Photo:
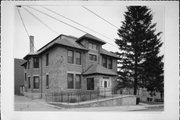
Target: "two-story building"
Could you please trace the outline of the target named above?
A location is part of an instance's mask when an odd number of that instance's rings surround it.
[[[34,52],[33,47],[33,36],[30,36],[31,43],[30,48],[30,53],[23,58],[27,61],[23,64],[24,68],[24,74],[25,78],[24,79],[25,95],[33,97],[43,97],[46,93],[50,92],[65,91],[76,91],[83,90],[92,91],[99,90],[101,91],[106,90],[110,90],[114,88],[116,84],[117,70],[117,57],[114,53],[109,52],[102,48],[102,45],[106,44],[104,41],[89,34],[86,34],[81,37],[77,38],[70,36],[65,35],[61,35],[56,38],[38,50],[38,51]]]

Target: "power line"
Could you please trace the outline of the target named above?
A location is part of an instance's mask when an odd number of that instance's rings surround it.
[[[92,13],[96,16],[103,20],[112,26],[118,29],[119,29],[119,28],[108,21],[102,17],[91,10],[87,8],[84,6],[82,6],[83,8]]]
[[[24,28],[29,38],[29,36],[30,36],[28,32],[24,22],[19,9],[20,6],[17,6],[17,9],[21,20]]]
[[[73,27],[73,28],[78,30],[84,33],[88,33],[87,32],[76,27],[67,23],[60,20],[46,13],[41,11],[29,6],[26,6],[38,12],[40,12],[40,13],[45,15],[60,22],[71,27]],[[118,47],[108,42],[107,43],[119,49]],[[109,37],[108,39],[110,39]],[[73,20],[72,19],[72,21],[73,21]],[[76,23],[77,23],[77,22],[76,21]],[[97,33],[97,32],[96,31],[96,33]],[[103,34],[103,36],[104,36],[104,35]],[[106,38],[107,38],[107,37],[106,36]]]
[[[29,39],[30,36],[28,32],[24,22],[22,16],[20,12],[19,7],[20,7],[22,6],[17,6],[17,9],[21,20],[24,28],[28,36]],[[31,40],[30,39],[30,44],[32,44],[35,50],[37,50]]]
[[[34,14],[24,7],[23,7],[26,11],[39,21],[41,23],[53,32],[57,34],[60,34],[55,31],[50,27],[46,24]]]
[[[64,24],[74,28],[75,29],[76,29],[84,33],[88,33],[74,26],[67,23],[56,18],[46,13],[36,9],[29,6],[26,7],[28,7],[43,14],[58,21]]]
[[[102,36],[110,40],[112,39],[104,35],[103,34],[96,31],[92,29],[77,22],[62,15],[56,12],[45,7],[41,7],[51,12],[64,18],[76,24],[80,25],[80,26],[85,28],[95,33],[97,33]],[[109,44],[113,46],[118,47],[112,44],[107,42]]]

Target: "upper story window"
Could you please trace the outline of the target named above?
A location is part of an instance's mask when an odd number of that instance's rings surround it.
[[[96,61],[97,61],[97,55],[91,54],[89,54],[89,60]]]
[[[80,52],[76,52],[75,58],[76,62],[76,64],[81,65],[81,53]]]
[[[107,67],[107,57],[103,56],[102,59],[102,64],[106,69]]]
[[[28,60],[27,63],[27,68],[30,69],[30,60]]]
[[[108,68],[111,69],[112,69],[113,63],[111,58],[109,58],[108,64]]]
[[[49,64],[49,54],[46,54],[46,66],[50,65]]]
[[[69,57],[67,59],[68,63],[74,64],[81,65],[81,52],[70,50],[69,49],[67,55],[68,53],[67,57]]]
[[[39,68],[39,58],[38,57],[34,57],[33,60],[33,67],[35,68]]]
[[[68,63],[69,63],[73,64],[74,62],[74,52],[70,50],[68,50]]]
[[[89,42],[89,49],[93,50],[97,50],[98,49],[96,44]]]
[[[102,66],[104,66],[106,68],[112,69],[113,65],[113,61],[112,58],[109,58],[105,56],[103,56],[102,59]]]

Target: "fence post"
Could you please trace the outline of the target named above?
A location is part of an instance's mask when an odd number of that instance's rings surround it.
[[[68,105],[69,103],[69,93],[67,94],[68,96]]]
[[[91,99],[91,91],[90,93],[90,101]]]

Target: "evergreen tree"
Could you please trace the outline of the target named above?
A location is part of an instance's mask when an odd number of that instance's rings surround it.
[[[163,68],[162,60],[163,56],[158,56],[160,47],[162,46],[162,44],[160,40],[160,31],[159,33],[155,33],[156,29],[155,30],[156,24],[157,23],[152,23],[152,18],[153,18],[151,10],[148,7],[144,6],[130,6],[128,7],[127,8],[127,12],[124,13],[125,19],[122,23],[122,25],[119,30],[118,28],[118,33],[119,39],[116,39],[115,43],[119,46],[120,52],[116,54],[118,54],[120,58],[119,63],[119,71],[118,71],[120,82],[119,87],[133,87],[134,89],[134,95],[136,95],[138,86],[144,87],[148,88],[153,87],[153,89],[147,89],[150,90],[155,90],[154,86],[155,87],[157,88],[161,87],[156,85],[156,81],[159,85],[163,82],[162,76]]]

